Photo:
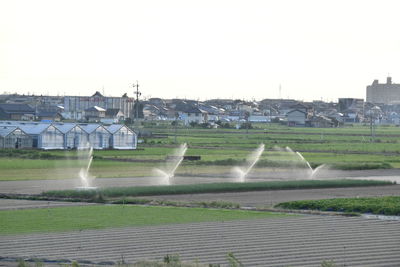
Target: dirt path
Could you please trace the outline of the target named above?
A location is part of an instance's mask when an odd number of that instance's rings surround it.
[[[68,206],[74,206],[91,205],[95,205],[92,203],[76,202],[72,202],[50,201],[39,201],[27,200],[5,199],[0,199],[0,210],[11,210],[20,209],[41,208],[50,208]]]

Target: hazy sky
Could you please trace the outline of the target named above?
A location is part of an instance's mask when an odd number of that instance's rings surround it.
[[[132,96],[132,83],[138,80],[144,97],[183,98],[201,99],[224,98],[257,99],[286,97],[303,100],[321,99],[337,101],[337,97],[352,97],[365,98],[365,88],[375,79],[385,82],[388,72],[393,78],[393,82],[400,83],[400,1],[372,1],[276,0],[244,1],[224,0],[175,1],[167,0],[120,1],[82,0],[75,1],[39,0],[1,0],[0,5],[0,93],[7,92],[46,94],[91,95],[97,90],[109,95],[120,96],[125,92]]]

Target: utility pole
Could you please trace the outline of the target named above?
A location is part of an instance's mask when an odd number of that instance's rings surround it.
[[[139,84],[137,80],[135,85],[134,83],[132,86],[134,89],[136,86],[136,91],[134,91],[134,93],[136,96],[136,107],[135,122],[139,120],[139,97],[141,94],[141,92],[139,90]]]
[[[175,145],[177,142],[177,130],[178,122],[179,114],[177,111],[175,114],[174,128],[175,132],[174,141]]]
[[[374,142],[373,128],[373,124],[372,111],[370,114],[370,131],[371,133],[370,142]]]

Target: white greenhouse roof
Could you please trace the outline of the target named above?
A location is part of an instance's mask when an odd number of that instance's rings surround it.
[[[64,123],[56,124],[58,123],[52,125],[56,126],[55,127],[63,133],[67,133],[73,129],[74,127],[78,126],[80,126],[74,123]]]
[[[86,132],[90,134],[91,133],[95,131],[100,125],[98,124],[79,124],[80,127]]]
[[[0,136],[4,137],[7,136],[16,129],[18,128],[14,126],[5,127],[1,126],[0,127]]]
[[[106,128],[109,132],[114,133],[120,130],[124,125],[118,124],[113,124],[106,127]]]
[[[28,134],[35,134],[33,135],[39,134],[46,130],[49,126],[50,128],[50,124],[39,124],[37,125],[19,125],[19,128]]]

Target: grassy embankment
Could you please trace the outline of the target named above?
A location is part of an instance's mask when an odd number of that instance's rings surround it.
[[[276,207],[285,209],[308,210],[333,211],[340,212],[370,213],[380,215],[387,215],[400,216],[400,196],[389,196],[385,197],[361,198],[339,198],[335,199],[313,200],[307,200],[287,202],[276,205]]]
[[[92,206],[64,207],[41,209],[7,210],[0,211],[0,235],[18,234],[22,234],[44,232],[58,232],[83,230],[92,229],[101,229],[113,227],[121,227],[142,226],[198,222],[226,221],[233,220],[288,216],[283,214],[253,211],[233,210],[221,210],[197,208],[167,207],[138,206],[126,205],[111,205],[109,206]]]
[[[288,146],[295,151],[301,151],[303,156],[315,167],[322,164],[329,164],[327,168],[344,169],[364,169],[400,167],[400,145],[398,141],[400,137],[400,127],[377,127],[375,142],[369,142],[369,126],[363,126],[340,128],[294,128],[269,124],[262,124],[260,128],[250,129],[248,135],[245,130],[221,129],[179,128],[177,132],[177,143],[187,142],[189,146],[187,155],[201,156],[201,160],[193,162],[184,161],[182,165],[177,171],[177,175],[198,175],[229,174],[233,166],[243,164],[247,157],[260,143],[264,143],[266,149],[254,171],[263,172],[269,167],[281,167],[292,168],[296,165],[304,164],[296,157],[287,152],[277,151],[277,147],[284,148]],[[139,144],[140,150],[130,151],[95,151],[91,174],[99,178],[106,177],[124,177],[151,176],[153,167],[162,167],[165,163],[165,159],[178,145],[174,143],[174,129],[169,125],[164,125],[160,127],[155,126],[144,128],[164,138],[145,138],[145,144]],[[19,153],[11,153],[0,149],[0,180],[60,179],[77,178],[80,169],[84,163],[77,160],[77,151],[23,151]],[[119,162],[114,160],[129,160],[134,162]]]

